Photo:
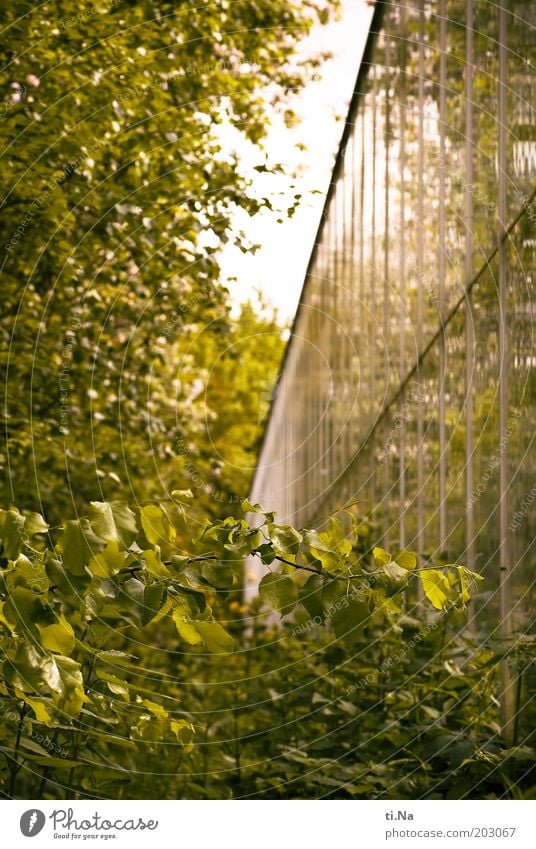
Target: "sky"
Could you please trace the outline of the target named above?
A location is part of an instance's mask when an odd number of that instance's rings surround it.
[[[364,0],[344,0],[342,18],[325,26],[317,25],[301,45],[300,54],[305,55],[321,51],[331,51],[333,59],[326,61],[318,72],[316,81],[311,81],[291,103],[302,120],[292,129],[285,127],[283,120],[274,115],[265,145],[271,161],[281,162],[290,169],[299,168],[299,183],[284,175],[259,175],[252,167],[263,163],[263,155],[232,129],[227,128],[225,141],[239,151],[244,174],[255,174],[255,188],[271,199],[275,207],[283,202],[285,208],[292,203],[295,192],[302,192],[302,202],[292,218],[277,224],[278,214],[265,210],[252,217],[238,209],[235,220],[235,228],[243,230],[249,240],[263,246],[254,254],[244,254],[230,243],[224,249],[222,260],[223,281],[228,283],[235,305],[254,296],[259,289],[268,303],[276,307],[281,321],[289,323],[295,313],[332,169],[372,16],[372,7]],[[304,144],[307,149],[302,151],[298,146]]]

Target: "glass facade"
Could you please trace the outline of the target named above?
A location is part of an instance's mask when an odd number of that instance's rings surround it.
[[[293,524],[304,525],[355,498],[373,507],[386,545],[413,548],[423,558],[458,560],[486,576],[485,589],[475,605],[476,618],[485,616],[489,633],[530,629],[534,620],[534,557],[536,489],[534,347],[534,261],[536,242],[536,78],[535,74],[536,6],[526,2],[477,3],[472,0],[409,0],[405,3],[377,3],[366,50],[309,267],[258,464],[252,496]],[[515,689],[505,671],[503,719],[511,715]]]

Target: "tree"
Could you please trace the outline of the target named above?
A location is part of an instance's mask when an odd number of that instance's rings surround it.
[[[7,387],[3,414],[8,448],[4,500],[34,509],[60,512],[71,504],[82,511],[94,497],[162,496],[167,465],[178,458],[177,439],[200,444],[205,439],[205,410],[195,402],[198,360],[207,360],[191,343],[202,329],[204,343],[214,351],[230,329],[228,293],[218,282],[218,247],[231,237],[246,251],[250,246],[230,228],[233,209],[238,205],[253,214],[270,201],[256,197],[241,174],[237,154],[223,149],[214,128],[229,122],[259,145],[264,168],[273,167],[261,148],[270,101],[286,110],[287,95],[302,84],[315,62],[299,65],[293,57],[295,46],[317,17],[324,19],[334,3],[267,1],[212,4],[109,0],[82,11],[70,0],[54,4],[7,6],[1,12],[3,81],[1,242],[3,246],[2,375]],[[173,367],[181,359],[180,375]]]

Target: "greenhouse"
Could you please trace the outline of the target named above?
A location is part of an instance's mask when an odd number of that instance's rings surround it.
[[[534,454],[536,388],[534,382],[534,297],[536,134],[534,53],[535,37],[526,20],[527,4],[490,4],[467,2],[377,4],[295,320],[258,463],[252,494],[292,524],[302,525],[357,499],[380,532],[384,545],[417,550],[421,563],[459,559],[485,576],[486,589],[471,610],[480,627],[509,636],[513,630],[532,632],[534,617]],[[515,714],[515,685],[506,678],[502,694],[504,723]],[[523,700],[534,698],[534,679],[526,679]]]

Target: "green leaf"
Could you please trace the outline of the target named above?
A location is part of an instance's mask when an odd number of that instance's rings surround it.
[[[394,561],[383,565],[383,571],[390,581],[390,582],[394,587],[399,589],[404,586],[407,585],[409,577],[407,569],[400,566]]]
[[[276,553],[271,543],[266,543],[258,546],[258,553],[261,559],[262,563],[266,565],[270,565],[274,561],[276,557]]]
[[[113,541],[108,543],[106,547],[103,551],[91,558],[89,565],[89,570],[93,577],[101,579],[108,579],[117,574],[125,565],[125,556],[123,552],[119,551],[118,543]]]
[[[397,564],[402,567],[408,570],[412,570],[416,568],[417,562],[417,558],[414,553],[409,551],[403,550],[397,555],[395,559]]]
[[[86,699],[83,686],[83,678],[81,668],[79,663],[68,657],[55,656],[54,660],[59,673],[60,685],[59,691],[55,690],[53,694],[54,699],[57,703],[59,708],[72,717],[77,717]]]
[[[126,597],[124,600],[124,617],[134,625],[142,625],[144,614],[144,599],[145,587],[144,583],[136,578],[129,578],[122,584],[122,589]]]
[[[7,511],[3,510],[0,511],[0,536],[3,547],[3,556],[10,560],[16,560],[22,550],[24,542],[27,537],[27,532],[25,528],[25,520],[18,510],[11,509]]]
[[[39,559],[31,560],[23,554],[20,554],[15,562],[15,569],[6,575],[6,583],[10,589],[20,586],[30,590],[35,594],[39,594],[43,593],[48,589],[50,584],[48,578],[44,565]]]
[[[161,705],[149,699],[146,698],[140,701],[142,705],[148,708],[151,713],[159,718],[163,719],[167,719],[168,713]]]
[[[263,508],[260,504],[252,504],[246,499],[241,500],[241,509],[246,513],[256,513],[261,512]]]
[[[288,554],[295,556],[298,552],[300,545],[303,540],[302,535],[295,529],[288,525],[267,524],[267,530],[270,538],[277,552],[283,555]]]
[[[143,551],[141,556],[146,564],[147,571],[153,576],[157,578],[167,578],[172,576],[168,568],[162,562],[159,549],[157,551],[150,549]]]
[[[205,645],[210,652],[215,653],[231,653],[234,648],[234,641],[231,635],[227,633],[221,625],[217,622],[195,621],[193,624],[201,636]]]
[[[259,593],[261,601],[273,610],[281,612],[281,615],[285,615],[291,612],[298,601],[298,590],[294,582],[289,577],[274,573],[269,573],[264,576],[259,585]]]
[[[25,702],[29,705],[34,712],[37,721],[51,727],[55,724],[47,706],[43,702],[32,698],[23,693],[22,697]]]
[[[45,521],[41,515],[35,512],[30,512],[25,519],[25,530],[30,538],[38,534],[46,534],[48,531],[50,526]]]
[[[188,644],[194,646],[202,645],[204,641],[200,633],[188,619],[185,608],[180,607],[173,609],[172,617],[180,637]]]
[[[135,669],[136,656],[117,650],[104,650],[96,653],[96,659],[101,662],[106,663],[112,666],[118,666],[125,667],[129,669]]]
[[[422,570],[419,574],[421,580],[424,593],[429,600],[436,609],[441,610],[445,608],[448,598],[450,587],[448,580],[442,573],[436,570],[431,569],[429,570]]]
[[[37,636],[36,624],[37,620],[44,610],[39,599],[33,591],[25,587],[17,586],[10,590],[3,609],[3,613],[7,620],[15,625],[22,636],[26,636],[30,632]]]
[[[141,521],[144,533],[149,543],[154,544],[160,544],[173,541],[175,537],[175,530],[167,514],[163,508],[154,504],[150,504],[141,508]]]
[[[143,602],[144,607],[141,619],[143,625],[145,625],[155,618],[166,600],[167,594],[166,588],[159,584],[152,584],[154,585],[144,587]]]
[[[345,540],[345,533],[343,523],[337,518],[332,516],[329,520],[325,528],[322,532],[322,538],[333,548]]]
[[[41,639],[41,643],[45,649],[63,655],[68,655],[73,651],[75,643],[75,637],[73,629],[69,622],[61,615],[59,621],[55,624],[43,626],[37,624]]]
[[[382,548],[378,547],[375,547],[372,552],[375,560],[381,565],[385,565],[391,561],[391,557],[389,553]]]
[[[46,755],[48,756],[41,758],[32,758],[32,763],[37,765],[54,769],[72,769],[78,766],[83,766],[84,764],[80,761],[55,757]]]
[[[322,600],[322,592],[324,581],[320,575],[310,575],[300,592],[300,601],[311,617],[315,618],[318,616],[323,618],[324,614],[324,606]]]
[[[195,735],[195,729],[193,725],[182,718],[181,720],[173,720],[170,724],[171,731],[175,734],[177,741],[186,747],[186,752],[191,751],[192,747],[192,741]]]
[[[106,675],[104,679],[108,688],[114,695],[119,695],[125,702],[130,702],[130,690],[128,685],[123,680],[111,675]]]
[[[84,575],[91,558],[102,551],[105,546],[104,541],[95,534],[87,519],[69,520],[64,523],[64,533],[61,542],[61,548],[65,569],[75,575]]]
[[[88,571],[84,570],[83,574],[75,575],[66,569],[60,558],[53,556],[53,552],[47,552],[45,561],[46,565],[46,572],[50,583],[56,586],[66,600],[72,605],[76,607],[80,602],[91,582],[92,578]]]
[[[21,736],[20,745],[25,751],[30,752],[38,756],[44,757],[48,757],[48,753],[46,749],[39,745],[38,743],[31,739],[23,737]]]
[[[340,639],[344,639],[346,644],[351,647],[357,642],[370,616],[368,604],[349,597],[345,603],[335,612],[331,619],[336,636]]]
[[[234,579],[234,575],[230,565],[222,562],[217,564],[209,562],[199,564],[199,572],[204,579],[214,588],[228,589],[232,586]]]
[[[5,660],[3,668],[3,674],[8,683],[20,691],[32,693],[39,690],[47,679],[48,662],[44,660],[43,655],[32,645],[26,643],[19,645],[12,660]]]
[[[172,498],[180,502],[181,500],[186,499],[190,500],[194,497],[193,493],[191,489],[186,489],[184,490],[173,490],[171,493]]]
[[[56,703],[58,699],[57,697],[63,693],[63,686],[60,671],[57,662],[57,658],[48,656],[43,661],[41,658],[42,666],[42,677],[45,682],[53,693],[54,702]]]
[[[461,600],[464,605],[470,601],[469,584],[467,576],[463,567],[458,567],[458,572],[460,584]]]
[[[116,543],[120,549],[124,550],[128,548],[135,539],[138,532],[134,513],[124,502],[91,502],[88,513],[90,524],[98,537],[108,543]]]

